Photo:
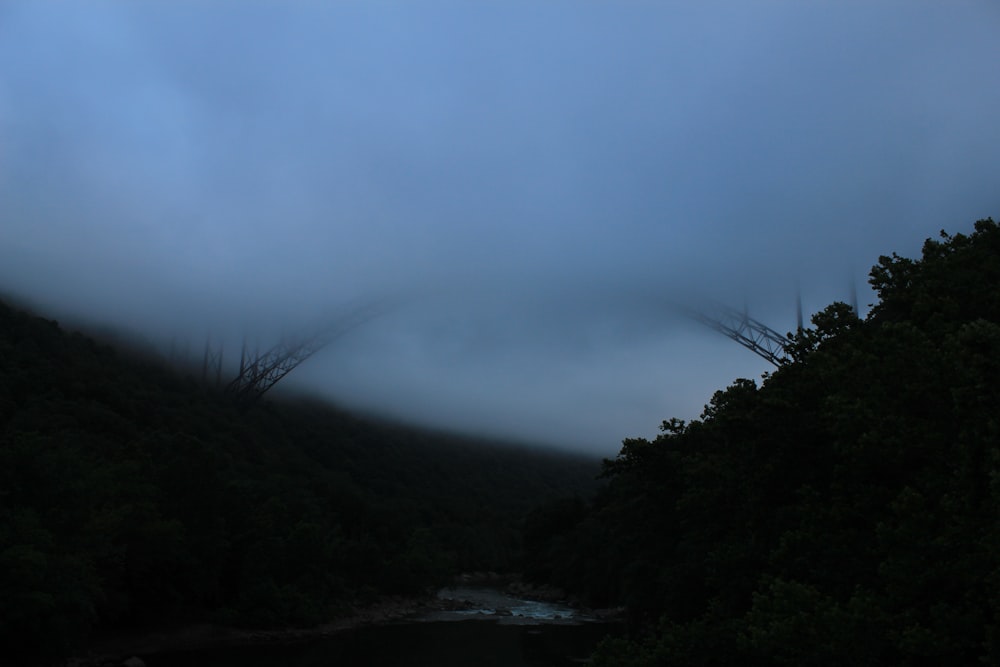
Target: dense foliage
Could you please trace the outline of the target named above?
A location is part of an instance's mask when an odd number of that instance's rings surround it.
[[[665,421],[656,440],[626,439],[617,458],[604,463],[610,484],[590,507],[576,501],[550,504],[534,513],[526,529],[527,569],[532,576],[576,591],[598,604],[627,604],[635,633],[631,640],[608,640],[596,658],[597,665],[923,665],[1000,664],[1000,229],[991,219],[976,223],[974,233],[926,241],[921,260],[882,256],[870,275],[879,300],[864,321],[845,304],[833,304],[812,318],[813,327],[791,336],[792,361],[758,382],[743,379],[713,396],[699,421]]]
[[[268,403],[243,411],[225,396],[186,378],[0,303],[0,644],[8,657],[45,648],[56,653],[81,645],[93,632],[176,621],[274,625],[316,623],[381,593],[415,594],[459,571],[510,569],[518,563],[522,515],[544,499],[593,490],[596,460],[499,446],[362,420],[321,405]]]

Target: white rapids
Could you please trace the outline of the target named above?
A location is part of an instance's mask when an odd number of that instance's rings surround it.
[[[551,624],[577,624],[596,620],[569,606],[557,603],[522,599],[491,588],[467,587],[451,587],[439,590],[437,596],[448,608],[431,612],[422,616],[419,620],[434,621],[481,619],[495,621],[503,624],[524,625]]]

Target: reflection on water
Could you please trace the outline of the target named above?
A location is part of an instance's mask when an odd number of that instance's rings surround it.
[[[260,646],[144,656],[148,667],[339,667],[343,665],[381,667],[558,667],[581,664],[601,639],[612,631],[612,626],[598,623],[553,625],[547,624],[524,625],[469,620],[465,621],[411,623],[363,628],[327,639],[308,643]]]

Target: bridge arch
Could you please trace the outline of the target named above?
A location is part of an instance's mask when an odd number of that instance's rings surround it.
[[[308,336],[295,339],[284,339],[262,353],[250,350],[245,343],[241,351],[239,371],[226,387],[226,391],[234,396],[242,403],[249,404],[257,400],[299,365],[345,334],[385,311],[386,303],[381,302],[354,308]],[[719,303],[693,307],[674,305],[674,309],[691,319],[732,339],[778,368],[790,360],[787,349],[790,339],[749,315],[746,310],[740,311]]]

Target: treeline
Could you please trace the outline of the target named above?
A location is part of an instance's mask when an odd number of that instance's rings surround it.
[[[58,654],[82,646],[94,633],[167,623],[208,621],[245,625],[308,625],[326,620],[379,594],[417,594],[461,571],[510,570],[519,565],[523,515],[547,498],[593,492],[597,461],[581,457],[509,447],[373,422],[312,403],[264,403],[244,412],[223,394],[47,321],[0,303],[0,642],[6,658]]]
[[[626,439],[617,458],[603,464],[609,484],[591,505],[577,500],[549,504],[532,515],[526,530],[527,570],[535,579],[563,586],[599,604],[627,604],[633,637],[606,641],[596,657],[595,665],[945,665],[1000,664],[1000,227],[983,219],[970,235],[959,234],[925,242],[920,260],[882,256],[869,277],[879,299],[866,319],[860,321],[846,304],[835,303],[813,317],[812,327],[793,335],[790,348],[794,360],[758,382],[743,379],[714,395],[698,421],[665,421],[656,440]]]

